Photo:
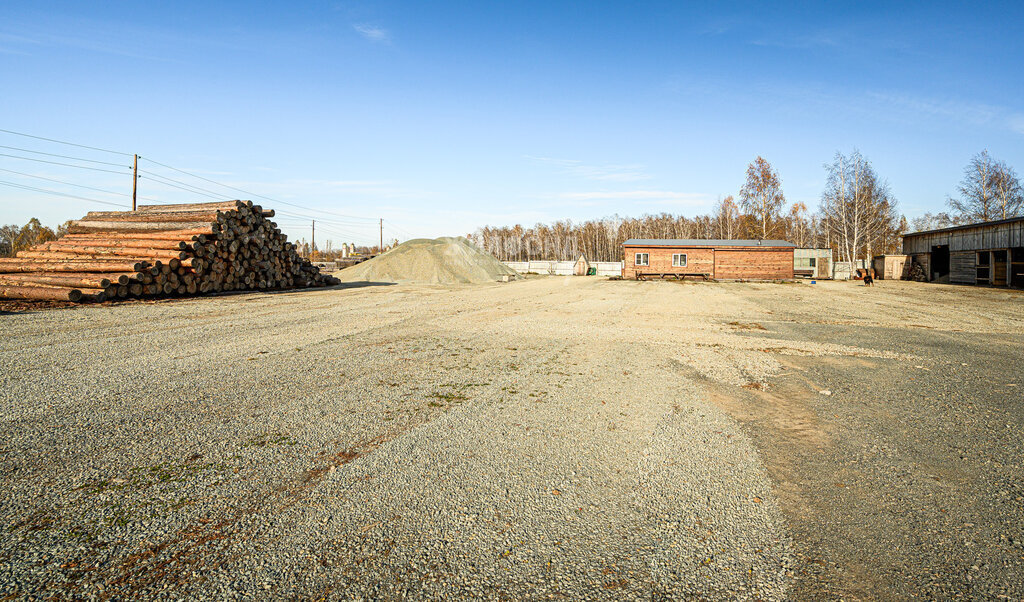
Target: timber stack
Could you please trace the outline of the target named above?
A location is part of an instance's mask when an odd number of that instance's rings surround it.
[[[139,206],[137,211],[90,212],[81,220],[73,221],[63,237],[17,253],[16,258],[0,259],[0,298],[78,301],[100,301],[117,298],[192,295],[226,291],[302,288],[338,284],[338,280],[322,273],[299,253],[270,219],[275,213],[246,200],[212,203]]]

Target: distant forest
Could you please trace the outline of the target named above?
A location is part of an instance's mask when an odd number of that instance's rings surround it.
[[[710,214],[688,217],[664,213],[633,218],[616,216],[576,223],[567,220],[527,227],[481,227],[471,236],[476,243],[502,260],[571,260],[583,254],[592,261],[621,261],[623,241],[632,238],[703,239],[784,239],[800,247],[831,248],[837,261],[868,259],[877,254],[900,253],[903,233],[1018,216],[1024,213],[1021,185],[1013,168],[990,157],[985,150],[974,157],[964,171],[964,178],[958,188],[959,196],[946,198],[950,211],[924,215],[909,222],[901,213],[886,181],[878,177],[869,161],[856,151],[848,155],[837,153],[826,169],[829,176],[818,207],[812,213],[804,203],[786,203],[778,173],[760,156],[748,166],[746,181],[736,200],[731,195],[719,200]]]

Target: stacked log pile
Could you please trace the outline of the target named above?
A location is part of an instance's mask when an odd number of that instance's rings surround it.
[[[136,212],[90,212],[82,220],[72,221],[67,234],[58,239],[18,253],[16,258],[0,259],[0,298],[81,301],[101,301],[114,298],[204,294],[223,291],[299,288],[338,284],[337,279],[323,274],[297,251],[270,219],[275,214],[247,200],[218,203],[140,206]]]

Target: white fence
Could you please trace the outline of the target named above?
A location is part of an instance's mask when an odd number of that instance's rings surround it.
[[[852,278],[855,270],[867,268],[867,262],[864,260],[858,260],[851,262],[833,262],[833,273],[832,278],[835,280],[847,280]]]
[[[504,264],[522,274],[529,273],[551,275],[573,275],[576,261],[505,261]],[[596,268],[598,276],[621,276],[624,262],[589,262],[590,268]]]

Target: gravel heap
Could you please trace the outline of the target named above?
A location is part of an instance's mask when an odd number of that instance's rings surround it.
[[[517,277],[517,273],[465,238],[459,237],[444,237],[435,239],[416,239],[408,241],[377,257],[341,271],[338,276],[342,282],[364,281],[442,284],[455,284],[462,283],[475,284],[499,281],[504,276]]]

